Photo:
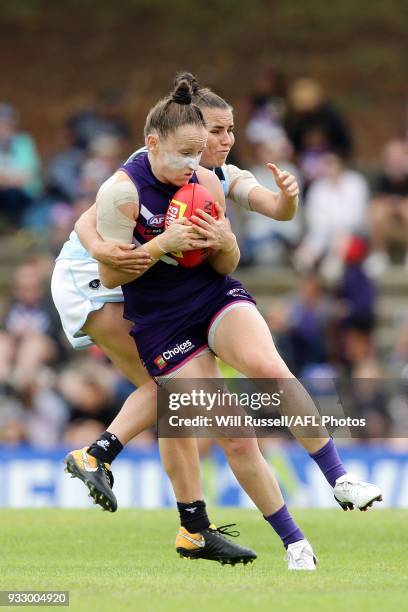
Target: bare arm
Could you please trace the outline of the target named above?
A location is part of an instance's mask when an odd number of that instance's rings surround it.
[[[101,186],[98,192],[96,200],[96,220],[97,224],[96,231],[107,244],[131,244],[133,240],[133,232],[139,212],[139,204],[137,190],[125,173],[118,172]],[[139,247],[137,251],[144,250],[150,258],[143,271],[130,273],[115,269],[101,261],[99,263],[99,272],[102,283],[108,288],[113,288],[131,281],[137,278],[153,265],[158,259],[160,250],[158,244],[151,244],[150,251],[145,246]]]
[[[127,244],[132,242],[133,232],[139,212],[138,194],[133,185],[119,187],[114,180],[110,180],[102,186],[98,193],[96,202],[97,216],[97,231],[103,239],[110,245],[112,241]],[[135,251],[144,251],[150,258],[144,269],[138,272],[125,272],[99,262],[99,270],[102,283],[108,288],[113,288],[117,286],[126,284],[138,278],[157,262],[165,253],[173,251],[181,251],[205,247],[205,241],[197,234],[189,221],[184,218],[176,221],[160,235],[139,247]]]
[[[149,255],[150,259],[149,263],[144,270],[138,273],[130,273],[117,270],[103,264],[99,263],[99,267],[102,283],[108,288],[113,288],[117,286],[126,284],[138,278],[159,261],[160,258],[165,254],[173,252],[200,249],[206,247],[206,242],[202,237],[198,236],[190,222],[186,218],[182,218],[175,221],[162,233],[138,248],[137,251],[143,250]]]
[[[149,260],[143,271],[137,272],[125,272],[111,267],[99,261],[99,271],[101,280],[104,286],[108,288],[113,288],[127,283],[139,277],[158,261],[158,260],[161,255],[160,247],[156,244],[151,244],[149,249],[144,245],[135,250],[138,251],[143,251],[149,258]],[[125,216],[132,221],[135,221],[136,215],[136,208],[135,204],[125,204],[117,207],[117,214]],[[110,245],[111,241],[108,237],[106,240],[106,244]],[[150,242],[157,242],[157,238]],[[130,241],[132,237],[130,232],[129,239]],[[115,227],[112,227],[112,231],[114,231]]]
[[[231,177],[230,196],[233,201],[246,208],[270,218],[281,221],[286,221],[293,218],[297,210],[298,202],[299,188],[295,177],[287,172],[283,172],[273,164],[267,164],[268,169],[273,173],[276,183],[280,191],[275,192],[260,185],[253,175],[250,172],[241,170],[229,164],[227,167]]]
[[[97,261],[122,272],[133,273],[138,273],[144,270],[145,266],[150,262],[150,257],[146,251],[142,249],[136,249],[135,245],[111,241],[108,242],[103,240],[97,231],[97,209],[95,203],[89,209],[82,214],[75,224],[75,230],[79,237],[81,243],[91,255]]]
[[[94,244],[102,240],[96,230],[96,224],[97,214],[96,203],[95,203],[79,217],[76,222],[74,228],[77,233],[81,243],[94,258]]]
[[[217,272],[225,276],[234,272],[239,264],[240,258],[240,252],[235,235],[231,233],[233,237],[230,242],[229,246],[217,251],[207,259],[208,261]]]

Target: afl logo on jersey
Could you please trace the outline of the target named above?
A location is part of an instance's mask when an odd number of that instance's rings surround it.
[[[148,219],[147,225],[151,227],[158,228],[162,228],[164,225],[165,219],[165,215],[163,214],[157,214]]]
[[[93,280],[89,282],[89,287],[92,289],[98,289],[101,285],[101,281],[98,279],[93,279]]]

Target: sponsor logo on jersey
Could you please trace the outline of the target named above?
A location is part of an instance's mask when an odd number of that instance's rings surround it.
[[[159,369],[163,369],[167,364],[167,363],[163,357],[164,356],[160,355],[154,359],[154,362]]]
[[[234,296],[239,296],[248,297],[248,294],[246,290],[242,288],[232,288],[234,289],[230,289],[227,293],[227,295]]]
[[[162,215],[156,215],[144,223],[138,222],[135,231],[147,239],[150,239],[162,233],[164,228],[164,221],[165,217]]]
[[[178,344],[170,349],[164,351],[162,356],[165,360],[169,360],[173,357],[185,354],[191,351],[195,346],[188,338],[185,342]]]

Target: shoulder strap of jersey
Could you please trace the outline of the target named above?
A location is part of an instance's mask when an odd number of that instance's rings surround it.
[[[131,154],[129,158],[125,161],[123,165],[129,163],[135,159],[140,155],[147,152],[147,150],[148,150],[146,146],[143,146]]]
[[[222,167],[219,167],[213,168],[213,171],[219,179],[222,185],[225,197],[228,197],[229,189],[230,185],[228,173],[226,167],[225,163]]]

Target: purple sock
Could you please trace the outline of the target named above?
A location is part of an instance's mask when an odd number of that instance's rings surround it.
[[[305,538],[302,532],[298,527],[291,516],[285,504],[280,510],[269,516],[264,516],[264,517],[280,537],[286,549],[289,544],[305,539]]]
[[[341,461],[333,440],[331,437],[326,445],[314,454],[310,454],[310,458],[314,459],[330,485],[334,487],[337,479],[347,473]]]

